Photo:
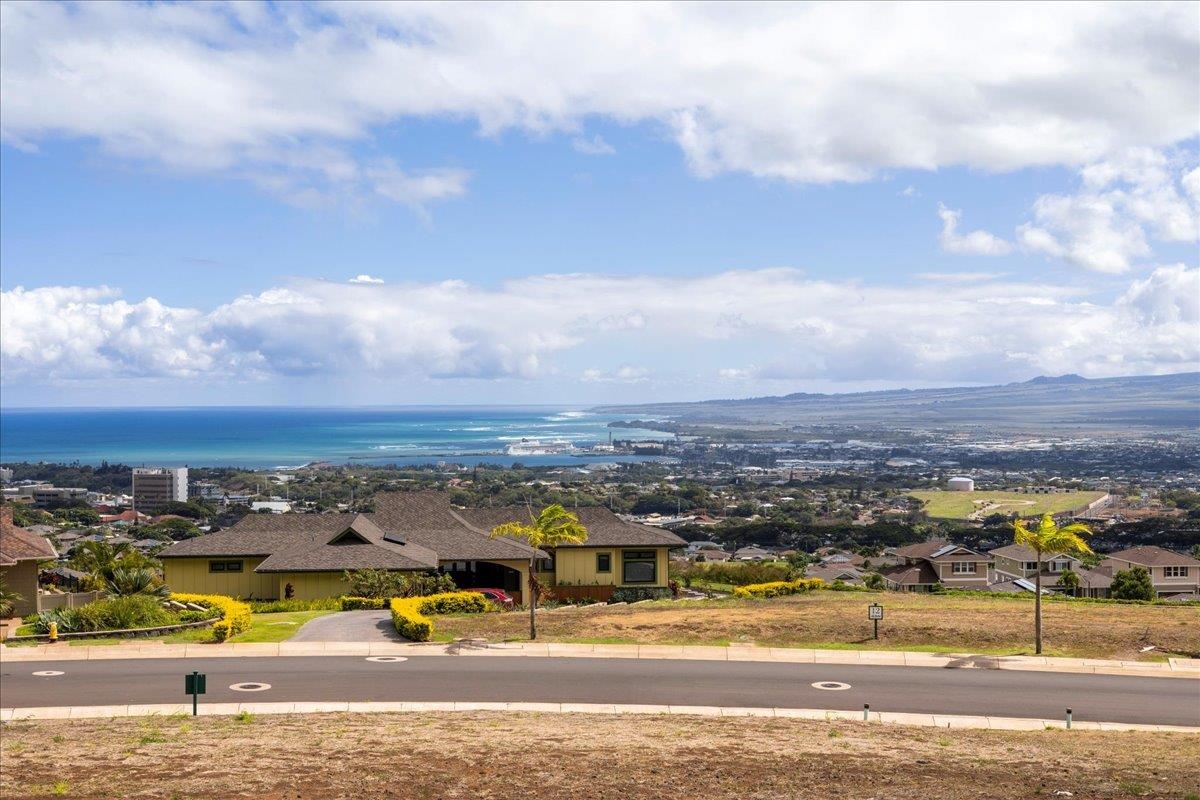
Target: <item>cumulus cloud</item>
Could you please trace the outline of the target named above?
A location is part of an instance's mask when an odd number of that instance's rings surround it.
[[[564,372],[566,362],[583,352],[591,363],[585,381],[675,381],[687,370],[729,379],[761,379],[1001,381],[1069,371],[1094,376],[1195,370],[1200,355],[1197,268],[1163,266],[1131,284],[1113,302],[1097,303],[1091,287],[1001,281],[880,286],[809,279],[790,269],[735,271],[689,278],[576,274],[529,276],[486,287],[458,281],[377,285],[303,281],[236,298],[210,311],[166,306],[152,298],[130,301],[108,288],[48,287],[5,291],[0,308],[0,367],[5,381],[176,377],[210,382],[283,376],[353,375],[393,381],[415,378],[536,379]],[[735,353],[754,354],[756,368],[729,366]],[[622,354],[643,353],[634,366]],[[595,359],[606,352],[609,366]]]
[[[26,151],[53,137],[96,141],[110,156],[183,170],[233,174],[299,205],[317,203],[344,194],[444,198],[461,194],[462,176],[438,171],[380,176],[356,154],[380,131],[413,118],[471,120],[485,136],[516,128],[537,135],[578,135],[588,118],[657,126],[673,139],[696,175],[736,172],[800,182],[858,181],[895,168],[929,169],[958,165],[988,170],[1094,162],[1129,146],[1168,146],[1197,134],[1200,8],[1191,3],[1007,5],[969,4],[569,4],[419,4],[415,3],[205,4],[59,3],[4,3],[0,28],[0,87],[5,141]]]
[[[1165,242],[1196,241],[1200,216],[1200,170],[1181,156],[1171,158],[1164,152],[1146,148],[1131,148],[1110,158],[1089,164],[1080,171],[1080,190],[1073,194],[1046,194],[1038,197],[1033,206],[1033,220],[1017,228],[1017,240],[1025,250],[1060,259],[1094,271],[1114,274],[1127,271],[1135,261],[1151,256],[1150,238]]]
[[[374,277],[368,274],[359,274],[353,278],[349,279],[349,283],[356,284],[382,284],[386,282],[383,279]]]
[[[1012,249],[1011,244],[984,230],[975,230],[964,234],[958,233],[958,227],[962,215],[961,211],[950,209],[939,201],[938,214],[944,225],[939,236],[939,244],[944,251],[957,254],[994,256],[1008,254]]]

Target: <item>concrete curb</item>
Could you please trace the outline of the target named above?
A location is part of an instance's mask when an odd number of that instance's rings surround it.
[[[974,654],[939,654],[903,651],[834,650],[740,646],[722,647],[710,646],[637,645],[548,643],[492,643],[463,641],[454,643],[332,642],[298,642],[226,644],[142,644],[72,647],[64,643],[17,648],[0,648],[0,663],[160,658],[192,658],[407,655],[493,657],[560,657],[713,660],[791,663],[806,663],[1018,670],[1069,673],[1200,679],[1200,659],[1171,658],[1165,663],[1023,656],[985,656]]]
[[[735,707],[660,705],[625,705],[578,703],[478,702],[280,702],[208,703],[198,706],[201,716],[235,715],[243,712],[264,715],[317,713],[394,713],[473,712],[623,714],[717,717],[764,717],[827,721],[864,721],[862,711],[759,707]],[[892,724],[944,728],[1016,731],[1066,729],[1064,720],[883,712],[871,711],[865,724]],[[0,708],[0,722],[38,720],[190,715],[190,703],[62,707]],[[1071,729],[1082,731],[1136,731],[1199,734],[1200,727],[1075,721]]]

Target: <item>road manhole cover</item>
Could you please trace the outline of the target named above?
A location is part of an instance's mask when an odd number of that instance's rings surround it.
[[[248,682],[233,684],[229,686],[230,690],[245,692],[255,692],[264,691],[270,689],[271,685],[266,683]]]
[[[366,661],[377,663],[394,663],[403,662],[409,660],[405,657],[399,656],[373,656],[371,657],[366,657]]]
[[[850,689],[851,685],[843,682],[829,681],[819,681],[811,684],[812,687],[817,689],[831,691],[838,691]]]

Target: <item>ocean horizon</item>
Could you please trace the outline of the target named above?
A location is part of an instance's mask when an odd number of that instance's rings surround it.
[[[597,413],[568,405],[522,406],[414,405],[406,406],[217,406],[0,408],[0,463],[39,462],[209,467],[292,468],[316,462],[339,464],[415,465],[446,462],[470,465],[481,463],[538,465],[542,466],[655,460],[653,456],[621,456],[610,454],[506,454],[505,448],[524,439],[565,443],[580,449],[607,442],[611,431],[616,438],[671,439],[672,435],[659,431],[608,427],[610,422],[629,421],[629,416]]]

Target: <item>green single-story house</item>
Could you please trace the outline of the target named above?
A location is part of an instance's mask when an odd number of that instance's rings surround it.
[[[543,553],[515,540],[489,536],[493,527],[507,521],[529,521],[526,507],[471,509],[452,506],[447,492],[386,492],[376,496],[373,513],[301,514],[250,514],[229,529],[176,543],[160,553],[166,581],[173,591],[218,594],[253,599],[313,599],[345,595],[344,571],[368,568],[420,572],[437,571],[451,575],[460,588],[501,588],[519,600],[528,596],[530,558],[535,560],[538,581],[562,599],[584,597],[606,601],[617,588],[667,588],[668,551],[686,544],[672,532],[624,521],[603,507],[574,510],[590,534],[586,543]]]

